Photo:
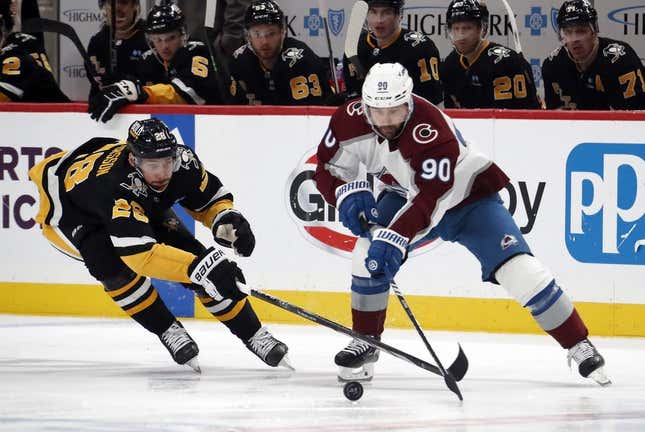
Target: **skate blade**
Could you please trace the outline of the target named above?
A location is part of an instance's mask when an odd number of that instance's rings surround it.
[[[352,381],[367,382],[371,381],[373,379],[374,371],[374,363],[367,363],[362,366],[358,368],[350,368],[339,366],[339,370],[337,378],[339,382],[344,383]]]
[[[591,373],[588,377],[592,379],[601,386],[604,387],[608,386],[612,384],[611,380],[608,377],[602,366]]]
[[[200,374],[201,374],[201,369],[198,362],[197,356],[194,357],[186,362],[185,364],[189,366],[196,372]]]
[[[285,354],[278,364],[278,366],[281,366],[291,371],[295,371],[295,369],[292,365],[290,360],[287,354]]]

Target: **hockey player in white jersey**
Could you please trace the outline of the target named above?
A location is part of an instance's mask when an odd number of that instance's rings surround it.
[[[398,63],[375,64],[370,70],[362,88],[362,98],[349,101],[335,112],[317,150],[318,166],[314,177],[318,188],[328,202],[338,208],[341,222],[358,238],[353,253],[351,296],[353,330],[379,338],[383,332],[390,285],[410,249],[419,243],[438,238],[463,245],[481,262],[483,280],[502,285],[523,307],[528,309],[539,326],[568,351],[568,361],[574,360],[581,375],[604,385],[611,383],[603,368],[605,361],[588,337],[588,330],[569,298],[560,287],[549,270],[534,256],[509,212],[503,205],[498,193],[509,181],[505,173],[489,158],[473,149],[456,128],[452,120],[427,100],[412,94],[413,83],[406,69]],[[375,348],[355,339],[335,356],[335,363],[340,367],[339,380],[371,379],[378,352]],[[360,164],[385,185],[376,198],[367,180],[359,175]],[[363,220],[379,226],[370,234]]]

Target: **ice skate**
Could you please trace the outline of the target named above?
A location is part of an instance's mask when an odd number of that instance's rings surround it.
[[[588,339],[584,339],[571,348],[569,349],[567,358],[570,369],[571,367],[571,363],[573,359],[578,366],[578,370],[581,376],[592,379],[602,386],[606,386],[611,384],[611,382],[607,375],[603,367],[605,363],[604,359],[594,346]]]
[[[200,349],[184,328],[180,322],[175,321],[168,329],[159,336],[160,340],[168,350],[175,362],[181,365],[188,364],[195,372],[202,373],[197,358]]]
[[[293,371],[294,369],[287,355],[288,349],[287,345],[275,338],[265,327],[261,327],[249,340],[245,342],[246,347],[255,354],[268,365],[273,367],[282,366]]]
[[[336,354],[335,359],[335,363],[339,366],[338,381],[342,382],[357,381],[372,381],[374,369],[374,363],[379,359],[379,350],[358,339],[353,339],[347,346]]]

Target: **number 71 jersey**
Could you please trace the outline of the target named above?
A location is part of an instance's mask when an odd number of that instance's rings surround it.
[[[502,170],[491,160],[471,147],[463,138],[449,117],[428,101],[414,95],[414,112],[397,139],[388,141],[376,134],[366,120],[360,100],[353,100],[338,108],[332,117],[329,127],[319,145],[317,154],[318,164],[314,179],[319,190],[330,204],[336,205],[335,190],[344,183],[358,179],[361,164],[388,189],[393,190],[406,197],[408,202],[394,217],[389,227],[412,241],[417,236],[424,236],[439,223],[446,211],[495,193],[504,187],[509,180]]]

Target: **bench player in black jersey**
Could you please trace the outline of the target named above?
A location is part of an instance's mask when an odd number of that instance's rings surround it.
[[[13,32],[15,13],[15,0],[0,0],[0,102],[69,102],[68,98],[60,89],[54,77],[42,40],[33,35],[20,32]]]
[[[196,41],[189,41],[183,12],[174,4],[153,7],[147,16],[146,25],[146,32],[151,48],[142,56],[137,74],[140,81],[122,80],[106,87],[89,101],[89,111],[93,119],[108,122],[118,110],[129,103],[212,105],[221,104],[225,101],[219,89],[218,78],[211,63],[210,52],[204,43]]]
[[[255,246],[255,238],[248,222],[240,212],[234,209],[233,197],[216,176],[209,172],[191,149],[179,144],[163,122],[155,118],[132,122],[126,142],[111,138],[93,138],[72,151],[52,155],[33,167],[28,174],[38,187],[40,195],[40,209],[35,218],[42,228],[42,234],[61,252],[83,261],[90,274],[102,283],[107,294],[130,316],[147,330],[158,336],[176,362],[189,365],[199,372],[197,345],[164,303],[150,279],[155,278],[179,282],[194,292],[205,307],[254,353],[270,366],[287,365],[287,346],[275,338],[262,326],[245,294],[239,290],[237,281],[245,282],[242,272],[220,247],[205,248],[181,223],[170,207],[176,203],[185,208],[192,217],[209,228],[218,244],[232,249],[239,256],[250,256]]]
[[[599,29],[596,10],[587,0],[570,0],[563,3],[559,11],[557,22],[562,45],[552,52],[544,61],[542,67],[547,108],[574,110],[645,109],[645,72],[642,62],[631,46],[624,42],[598,36]]]
[[[102,87],[124,79],[135,79],[140,58],[149,48],[145,35],[145,21],[140,18],[141,9],[139,0],[116,0],[116,69],[110,73],[110,60],[111,40],[110,36],[111,16],[111,1],[99,0],[99,6],[104,12],[104,21],[100,30],[91,37],[87,50],[90,61],[94,68],[95,78],[99,81],[91,86],[89,98],[93,97]]]
[[[286,36],[286,24],[284,14],[276,2],[269,0],[258,0],[248,5],[245,15],[245,24],[247,43],[235,51],[230,63],[230,70],[233,82],[230,88],[231,97],[235,98],[242,103],[252,105],[326,105],[333,96],[329,82],[329,73],[323,61],[304,43],[296,39]]]
[[[376,63],[400,63],[407,69],[414,82],[414,93],[425,98],[436,105],[442,102],[443,96],[439,67],[440,59],[439,51],[433,41],[426,35],[420,32],[411,31],[402,29],[401,24],[402,11],[404,6],[405,0],[367,0],[368,7],[367,24],[369,31],[365,31],[361,34],[358,45],[358,56],[362,67],[367,71]],[[359,95],[364,79],[345,56],[343,60],[345,81],[350,95]]]
[[[449,108],[496,108],[519,109],[541,109],[541,104],[537,96],[536,89],[531,67],[522,55],[509,48],[485,39],[488,28],[489,13],[486,4],[476,0],[453,0],[448,8],[446,17],[449,35],[455,48],[441,64],[441,75],[444,86],[445,96],[444,107]]]

